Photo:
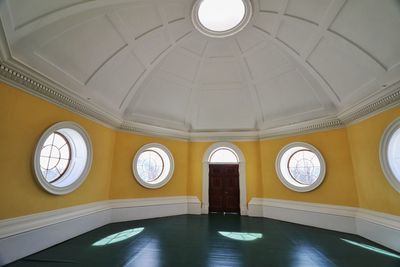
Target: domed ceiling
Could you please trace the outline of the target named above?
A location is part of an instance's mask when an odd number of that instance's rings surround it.
[[[193,25],[191,13],[195,0],[28,0],[2,0],[0,4],[1,19],[4,33],[2,37],[2,71],[12,73],[8,68],[15,70],[22,77],[10,79],[25,87],[38,81],[35,90],[40,95],[118,128],[186,136],[216,135],[229,132],[234,136],[259,136],[288,131],[299,131],[326,126],[339,127],[367,105],[373,105],[385,98],[397,96],[400,77],[400,0],[251,0],[253,13],[248,25],[238,33],[225,38],[213,38],[200,33]]]

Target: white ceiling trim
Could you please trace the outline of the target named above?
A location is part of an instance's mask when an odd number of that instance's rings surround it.
[[[0,65],[0,80],[11,85],[54,103],[109,127],[125,131],[155,136],[159,136],[173,138],[182,140],[201,141],[214,141],[218,140],[237,141],[247,141],[281,137],[282,136],[303,134],[318,131],[339,128],[349,125],[355,122],[359,122],[387,109],[400,104],[400,81],[387,88],[385,92],[371,97],[361,102],[357,105],[334,117],[296,123],[291,125],[257,131],[214,132],[194,132],[178,130],[161,127],[130,121],[121,121],[109,114],[107,114],[98,109],[71,96],[67,96],[44,82],[31,78],[29,74],[26,74],[1,62]]]
[[[371,39],[371,46],[367,45],[364,36],[359,36],[355,27],[350,35],[342,24],[334,24],[340,20],[349,23],[343,16],[344,11],[354,8],[351,0],[333,0],[319,4],[304,13],[293,0],[270,1],[253,1],[255,13],[244,37],[239,35],[226,41],[226,51],[216,44],[209,45],[207,39],[203,51],[197,53],[187,48],[185,42],[192,44],[196,39],[192,28],[185,24],[190,18],[191,0],[179,1],[152,0],[148,2],[141,0],[83,0],[72,2],[50,12],[41,14],[31,19],[22,13],[11,15],[12,1],[0,1],[0,13],[2,20],[0,31],[0,80],[110,127],[117,129],[189,140],[255,140],[335,128],[353,124],[398,104],[400,100],[399,63],[395,64],[400,55],[390,46],[376,52],[378,47]],[[68,23],[76,23],[73,15],[82,12],[93,14],[103,13],[122,38],[123,46],[113,43],[107,49],[115,52],[95,69],[92,65],[86,66],[88,71],[94,71],[85,84],[100,70],[118,55],[122,57],[120,52],[131,51],[144,69],[132,83],[122,78],[120,95],[115,94],[116,101],[112,102],[103,91],[90,91],[64,78],[47,78],[47,68],[40,68],[42,62],[30,63],[29,53],[23,54],[25,47],[29,50],[38,39],[48,37],[44,31],[18,46],[15,42],[35,31],[58,20],[69,17]],[[252,53],[268,43],[278,47],[310,86],[321,105],[321,110],[315,109],[302,113],[295,111],[295,116],[285,116],[277,118],[262,109],[262,93],[258,87],[260,82],[268,85],[269,78],[261,73],[252,73],[254,68],[262,66],[268,69],[268,64],[261,65],[258,60],[248,61]],[[244,103],[254,114],[256,119],[254,126],[246,128],[251,118],[231,116],[238,127],[227,124],[224,130],[218,130],[217,124],[211,118],[207,121],[211,127],[205,127],[199,119],[199,104],[195,97],[207,90],[235,88],[238,84],[249,95],[250,101]],[[178,109],[183,120],[173,112],[157,118],[150,114],[128,114],[129,107],[134,107],[149,80],[157,75],[165,75],[190,89],[189,99],[182,110]],[[122,22],[114,7],[128,4],[144,3],[156,7],[157,21],[139,29],[132,36],[129,21]],[[160,69],[166,57],[181,48],[197,57],[199,62],[196,73],[189,68],[185,75],[195,74],[191,82],[182,80],[175,74]],[[142,37],[155,32],[166,39],[165,45],[147,53],[141,53]],[[229,71],[221,73],[223,79],[217,80],[213,74],[217,68],[207,63],[222,63],[228,66]],[[323,58],[330,59],[337,72],[325,67]],[[267,13],[275,18],[270,21],[257,21]],[[294,22],[304,25],[288,31],[288,25]],[[171,5],[178,3],[182,8],[170,13]],[[389,54],[380,51],[392,51],[394,60],[388,60]],[[393,47],[400,40],[389,38]],[[201,76],[200,71],[209,67],[209,71]],[[297,32],[306,37],[296,40]],[[374,12],[376,5],[370,5],[369,11]],[[58,25],[51,29],[55,32],[61,29]],[[212,117],[214,113],[202,115],[207,118]],[[192,130],[201,124],[202,130]],[[111,103],[109,108],[105,103],[105,99]],[[391,19],[395,18],[395,14],[389,13]],[[272,57],[271,62],[280,62]],[[226,61],[233,59],[231,66]],[[373,30],[375,26],[367,23]]]

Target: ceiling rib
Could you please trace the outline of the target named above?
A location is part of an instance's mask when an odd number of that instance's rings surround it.
[[[198,113],[198,109],[197,104],[194,100],[197,90],[198,92],[198,86],[197,86],[199,79],[200,73],[203,68],[204,63],[205,61],[207,48],[209,44],[209,41],[207,40],[201,53],[200,61],[192,83],[187,111],[187,113],[185,117],[185,125],[190,125],[191,130],[192,128],[191,121],[198,116],[194,116]],[[197,56],[199,55],[193,53],[189,51],[189,53],[191,53]]]
[[[239,63],[243,72],[244,72],[244,79],[247,84],[247,90],[249,91],[251,98],[250,98],[253,103],[252,107],[256,115],[257,123],[257,125],[264,123],[265,119],[261,108],[260,98],[256,89],[254,85],[254,81],[253,81],[251,72],[247,63],[243,56],[243,54],[241,50],[237,40],[236,41],[236,37],[232,43],[234,55],[237,60]]]
[[[273,28],[271,35],[275,38],[276,38],[279,31],[280,26],[282,22],[284,15],[286,12],[289,2],[289,0],[282,0],[281,3],[281,5],[279,10],[277,13],[276,22]]]
[[[115,90],[124,89],[110,107],[101,107],[92,97],[92,101],[106,112],[122,121],[131,119],[134,125],[135,121],[134,117],[129,118],[128,111],[136,105],[136,101],[145,90],[147,82],[153,77],[162,74],[177,78],[176,70],[182,70],[183,75],[193,75],[191,81],[183,84],[188,90],[180,112],[181,118],[168,124],[160,124],[161,127],[175,128],[174,124],[178,121],[184,125],[186,133],[190,135],[190,131],[197,132],[189,125],[195,125],[199,110],[197,106],[199,102],[197,96],[201,89],[228,88],[240,77],[241,82],[236,84],[241,90],[246,92],[251,100],[244,106],[248,108],[252,118],[257,117],[257,127],[253,130],[268,131],[269,127],[281,127],[285,122],[285,125],[297,124],[293,120],[285,119],[286,113],[280,113],[277,120],[283,124],[258,125],[268,119],[268,112],[263,113],[263,107],[271,102],[260,100],[261,92],[257,88],[259,82],[267,82],[264,68],[268,68],[267,61],[248,61],[249,55],[262,44],[273,43],[291,59],[292,65],[304,74],[303,78],[310,83],[312,88],[319,88],[320,102],[328,103],[319,115],[322,119],[330,107],[333,115],[343,121],[339,112],[356,106],[369,96],[375,100],[377,93],[388,93],[388,89],[381,84],[392,84],[398,80],[399,71],[390,66],[394,65],[398,55],[395,48],[391,50],[390,45],[397,44],[398,39],[394,38],[392,43],[382,43],[387,45],[388,49],[386,54],[381,51],[381,46],[372,41],[370,47],[365,44],[363,37],[371,37],[362,35],[362,31],[351,35],[353,29],[349,24],[349,31],[342,31],[339,26],[337,31],[332,25],[340,24],[343,19],[356,14],[346,13],[355,8],[352,4],[357,1],[337,0],[332,0],[328,3],[316,4],[316,8],[322,11],[316,14],[312,1],[304,1],[305,5],[296,9],[296,3],[291,0],[272,1],[266,0],[262,3],[265,10],[261,10],[259,1],[253,1],[255,13],[252,22],[256,22],[257,16],[262,16],[261,24],[247,26],[248,32],[243,34],[248,39],[244,41],[238,36],[221,40],[222,46],[213,45],[212,51],[213,55],[225,55],[225,51],[230,48],[232,52],[232,63],[240,67],[240,73],[228,64],[226,70],[232,68],[231,72],[219,71],[218,67],[210,65],[211,72],[203,77],[203,82],[201,75],[201,70],[209,67],[206,63],[208,59],[206,50],[210,43],[206,43],[205,47],[200,56],[201,46],[195,44],[196,40],[191,38],[194,30],[189,27],[191,3],[195,0],[113,0],[83,0],[79,3],[70,4],[60,1],[52,11],[40,13],[44,9],[32,10],[27,17],[26,22],[15,15],[19,8],[23,9],[22,4],[14,5],[18,0],[0,1],[0,13],[3,26],[8,39],[8,47],[6,42],[2,45],[10,49],[13,55],[5,59],[5,64],[17,61],[26,69],[33,72],[44,73],[45,76],[40,78],[45,80],[49,77],[55,77],[53,82],[61,87],[60,92],[66,94],[70,91],[80,98],[85,98],[86,90],[97,90],[83,85],[89,85],[100,75],[100,71],[109,71],[107,75],[112,75],[111,66],[113,60],[130,51],[133,57],[139,62],[136,66],[142,65],[143,69],[137,70],[139,76],[128,83],[120,79],[115,85]],[[82,88],[73,82],[74,76],[59,76],[68,62],[61,61],[52,68],[43,64],[39,58],[34,60],[35,51],[29,51],[35,44],[41,42],[50,36],[54,36],[59,33],[67,26],[95,14],[102,14],[108,17],[125,44],[114,45],[107,55],[100,51],[97,55],[103,55],[100,62],[92,61],[96,64],[81,64],[88,71],[81,82]],[[125,20],[119,16],[117,8],[131,7],[135,10],[137,4],[141,6],[146,5],[152,5],[156,10],[154,17],[143,14],[148,20],[138,21],[138,28],[142,27],[145,32],[135,37]],[[190,63],[188,55],[180,57],[173,57],[170,74],[162,73],[161,66],[163,61],[172,51],[179,47],[201,58]],[[304,25],[305,33],[312,33],[297,36],[293,31],[297,28],[290,28],[290,23],[286,24],[291,18],[312,24],[315,29],[311,31]],[[344,71],[348,66],[351,76],[341,79],[335,76],[336,72],[332,66],[343,66]],[[399,22],[396,18],[396,13],[390,13],[387,20],[384,19],[385,14],[378,13],[378,18],[382,17],[383,25],[390,25],[385,23]],[[324,64],[324,59],[328,58],[337,51],[337,58],[342,57],[346,60]],[[221,83],[210,86],[201,86],[209,79],[217,79],[213,77],[221,78]],[[354,21],[362,26],[366,17],[359,13],[360,17],[355,16],[349,21]],[[216,126],[209,131],[221,131],[240,128],[225,128],[216,124],[209,124]],[[129,77],[130,69],[128,63],[120,65],[126,73],[122,77]],[[149,117],[143,121],[149,124],[157,125],[156,117]],[[150,40],[163,40],[159,46],[151,47]],[[331,45],[330,49],[323,49],[319,47],[321,42],[327,42]],[[192,42],[188,46],[194,50],[179,46],[188,39]],[[369,83],[368,87],[363,83],[364,88],[360,85],[366,78],[371,78],[373,82]],[[373,5],[369,1],[371,9],[366,10],[376,14],[375,9],[378,5]],[[67,51],[64,56],[77,52],[79,56],[79,49]],[[356,66],[365,67],[365,70],[356,71]],[[206,119],[206,123],[214,123],[210,115],[210,119]],[[185,61],[188,65],[192,63],[192,69],[181,66],[186,66]],[[272,69],[267,73],[274,73],[273,68],[277,66],[272,63]],[[385,1],[384,6],[390,9],[391,5]],[[93,95],[99,97],[97,101],[102,101],[102,95]],[[304,116],[304,120],[312,119],[312,116]],[[212,63],[218,63],[219,59],[212,59]],[[239,119],[235,119],[235,124],[240,125]],[[263,71],[259,72],[255,71],[254,66]],[[271,62],[280,62],[272,57]],[[291,87],[295,90],[297,86],[294,83]],[[12,25],[13,18],[18,25]],[[207,94],[203,101],[209,101]],[[97,45],[89,41],[85,44]],[[59,51],[57,47],[53,47],[55,52]],[[4,7],[13,7],[6,11]],[[209,37],[202,36],[202,41]],[[262,55],[255,53],[255,58]],[[239,93],[235,100],[240,99]],[[386,34],[393,35],[392,31]],[[393,55],[391,60],[386,59]],[[173,68],[180,65],[182,68]],[[230,78],[222,81],[224,77]],[[285,34],[290,34],[288,39]],[[352,66],[349,62],[355,62]],[[162,83],[159,89],[163,89]],[[354,75],[350,72],[354,70]],[[174,101],[170,103],[178,103]]]
[[[322,21],[318,24],[318,27],[316,31],[313,35],[311,39],[308,43],[306,47],[300,55],[302,59],[306,61],[308,58],[312,53],[317,46],[321,39],[334,21],[339,13],[342,9],[344,6],[346,2],[346,0],[332,0],[325,13],[322,17],[323,17]]]
[[[186,34],[185,37],[180,39],[161,53],[150,65],[145,71],[143,75],[139,78],[137,82],[129,91],[120,105],[120,110],[124,111],[126,109],[136,93],[143,82],[147,77],[155,68],[169,53],[171,51],[190,35],[191,34]]]
[[[123,99],[118,108],[123,112],[126,110],[137,91],[142,84],[146,79],[153,71],[158,64],[176,47],[188,36],[190,35],[191,31],[187,33],[182,36],[177,40],[173,42],[168,30],[168,21],[165,14],[160,6],[160,2],[158,2],[157,7],[157,11],[162,21],[163,34],[166,36],[168,41],[170,45],[163,51],[157,56],[149,64],[145,64],[146,69],[131,88]],[[127,26],[122,27],[127,29]],[[132,36],[129,33],[128,35]],[[123,32],[127,32],[126,30]],[[138,39],[137,37],[135,41]],[[155,3],[155,1],[152,2]]]

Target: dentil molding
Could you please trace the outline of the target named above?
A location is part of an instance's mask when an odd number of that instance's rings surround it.
[[[31,94],[47,100],[74,112],[101,123],[111,128],[117,129],[125,131],[195,141],[206,141],[221,140],[232,141],[255,140],[278,137],[288,135],[301,134],[330,129],[340,128],[353,123],[359,122],[400,103],[400,81],[387,88],[384,93],[373,96],[346,110],[333,117],[326,118],[296,123],[275,128],[256,131],[209,132],[192,132],[173,129],[129,121],[121,120],[97,107],[83,101],[73,96],[69,96],[54,87],[31,77],[34,75],[27,74],[3,62],[0,62],[0,80],[6,83],[19,88]]]

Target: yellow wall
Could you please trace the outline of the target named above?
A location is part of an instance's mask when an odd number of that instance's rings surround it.
[[[356,207],[358,204],[356,186],[354,181],[352,165],[347,136],[345,128],[335,130],[320,132],[297,136],[275,139],[261,141],[261,153],[263,189],[263,198],[269,198],[291,200],[319,203],[350,206]],[[303,193],[294,192],[283,185],[276,174],[275,167],[275,162],[277,155],[282,148],[292,142],[306,142],[316,147],[324,157],[326,165],[326,175],[322,184],[317,188],[311,192]]]
[[[0,219],[8,218],[103,200],[116,199],[193,195],[202,198],[202,159],[211,142],[190,142],[146,136],[112,130],[57,106],[4,84],[0,84],[0,122],[2,128],[0,132]],[[339,129],[297,136],[250,142],[234,142],[243,152],[246,162],[247,201],[255,197],[260,197],[360,207],[400,215],[400,195],[387,182],[380,167],[378,155],[379,142],[385,128],[400,115],[400,109],[396,108],[345,129]],[[32,156],[37,142],[43,132],[54,123],[67,120],[77,122],[87,130],[93,143],[93,162],[91,170],[84,184],[73,193],[63,196],[54,196],[44,191],[36,182],[32,169]],[[281,148],[291,142],[307,142],[318,148],[324,156],[327,166],[326,178],[320,187],[310,193],[297,193],[286,188],[277,177],[275,170],[275,159]],[[143,145],[151,142],[160,143],[169,148],[175,159],[175,172],[170,182],[160,189],[146,189],[138,184],[132,175],[132,162],[135,152]]]
[[[379,154],[379,149],[380,141],[385,130],[394,120],[400,116],[400,108],[396,107],[388,111],[384,112],[352,126],[348,127],[348,135],[354,168],[354,174],[358,189],[358,194],[360,207],[377,211],[400,215],[400,195],[389,183],[385,177],[380,165]]]
[[[0,123],[1,127],[0,136],[0,219],[24,215],[108,199],[115,135],[114,131],[40,99],[27,94],[4,84],[0,82]],[[91,139],[93,146],[93,163],[89,175],[80,188],[70,194],[63,196],[54,196],[44,191],[37,183],[33,173],[32,160],[35,147],[41,135],[47,128],[55,123],[66,120],[76,122],[86,129]]]
[[[115,145],[112,180],[110,194],[111,199],[137,198],[154,197],[177,196],[183,196],[187,195],[187,186],[189,167],[188,154],[189,142],[167,139],[163,138],[149,137],[130,133],[118,132]],[[170,181],[164,186],[158,189],[149,189],[145,188],[138,183],[134,177],[132,171],[132,163],[135,153],[144,145],[149,143],[159,143],[167,147],[171,152],[174,158],[175,168],[174,173]]]

